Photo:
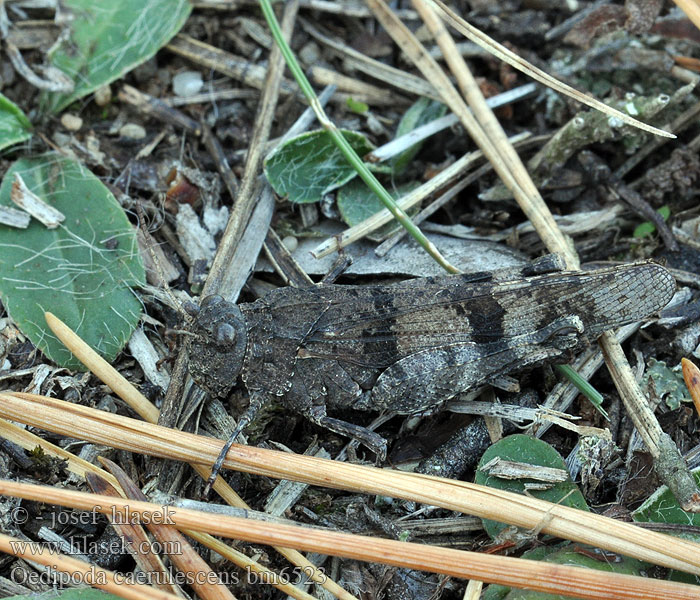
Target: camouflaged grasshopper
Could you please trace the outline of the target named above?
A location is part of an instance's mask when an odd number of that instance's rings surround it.
[[[191,343],[189,368],[194,381],[211,393],[226,397],[240,375],[250,395],[250,403],[213,469],[216,474],[231,444],[265,401],[277,397],[288,407],[331,431],[358,439],[383,459],[387,444],[381,436],[363,427],[328,416],[333,409],[386,410],[400,414],[436,412],[448,399],[506,373],[546,362],[562,363],[604,331],[643,319],[664,307],[675,293],[675,280],[665,268],[649,262],[574,272],[558,271],[546,257],[520,270],[423,278],[390,285],[318,285],[302,289],[289,287],[277,288],[253,303],[234,305],[217,296],[205,297],[195,318],[197,334]]]

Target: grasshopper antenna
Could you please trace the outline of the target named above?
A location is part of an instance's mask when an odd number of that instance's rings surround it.
[[[208,496],[229,451],[236,440],[241,433],[254,418],[266,400],[264,394],[255,393],[250,396],[250,402],[248,407],[244,414],[240,417],[236,426],[218,456],[213,466],[202,495],[205,500]]]

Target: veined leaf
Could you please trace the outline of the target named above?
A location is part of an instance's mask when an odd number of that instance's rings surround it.
[[[358,174],[333,142],[329,134],[323,130],[316,130],[293,138],[280,146],[266,158],[264,167],[267,178],[277,194],[286,197],[293,203],[311,203],[320,201],[323,195],[345,184]],[[343,130],[342,134],[359,156],[365,155],[375,147],[364,136],[356,132]]]
[[[0,224],[0,292],[4,305],[23,333],[49,357],[61,366],[84,370],[84,366],[52,335],[44,320],[44,311],[51,311],[67,324],[108,361],[113,360],[129,338],[141,315],[141,303],[130,287],[144,284],[144,268],[137,248],[134,230],[113,195],[94,175],[78,162],[54,155],[19,160],[9,169],[0,187],[0,204],[11,206],[10,193],[15,173],[19,173],[30,191],[63,214],[66,218],[57,228],[49,229],[34,219],[27,229],[18,230]]]
[[[74,81],[75,87],[71,93],[47,93],[42,97],[44,108],[50,112],[58,112],[72,102],[121,77],[127,72],[151,57],[176,34],[184,24],[191,10],[191,3],[187,0],[122,0],[111,2],[88,0],[65,0],[60,7],[70,18],[68,25],[69,33],[53,50],[49,56],[52,66],[57,67]]]
[[[25,141],[31,137],[31,124],[29,120],[19,107],[8,99],[4,95],[0,94],[0,149]]]

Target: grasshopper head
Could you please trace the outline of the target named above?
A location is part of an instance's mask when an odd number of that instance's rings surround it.
[[[198,385],[214,395],[226,396],[235,383],[242,369],[247,345],[247,330],[245,318],[238,306],[225,300],[221,296],[213,295],[203,299],[198,310],[194,311],[194,338],[190,345],[189,368],[191,376]]]

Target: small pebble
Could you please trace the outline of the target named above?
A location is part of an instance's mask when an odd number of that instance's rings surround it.
[[[146,137],[146,132],[145,128],[140,125],[132,123],[125,123],[119,130],[119,135],[123,137],[128,138],[135,140],[139,140]]]
[[[321,53],[318,45],[314,42],[309,42],[303,46],[299,52],[299,59],[304,63],[308,65],[313,65],[319,62]]]
[[[183,71],[174,76],[172,82],[172,86],[174,94],[181,97],[188,97],[199,93],[203,86],[203,82],[201,73],[194,71]]]
[[[60,121],[64,128],[69,131],[78,131],[82,127],[83,121],[79,116],[68,113],[64,113],[61,117]]]
[[[108,85],[104,85],[96,90],[94,96],[95,102],[98,106],[103,107],[109,104],[111,100],[112,96],[111,87]]]
[[[298,246],[298,241],[296,237],[290,235],[283,238],[282,243],[285,247],[290,253],[294,252]]]

